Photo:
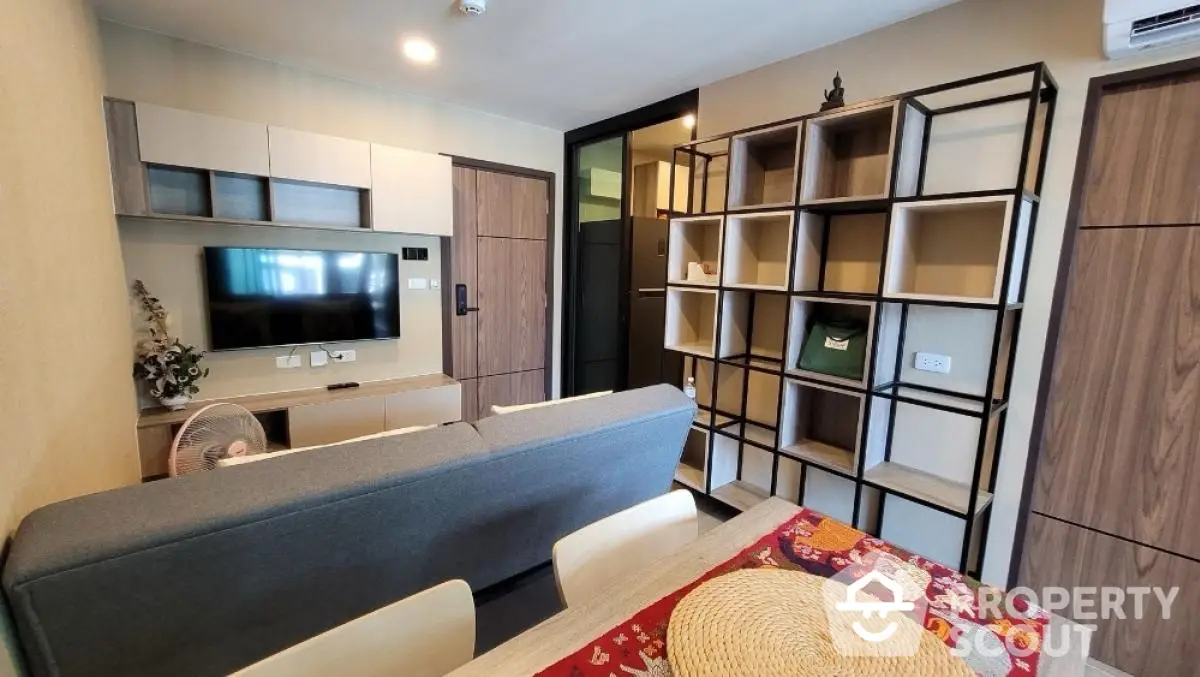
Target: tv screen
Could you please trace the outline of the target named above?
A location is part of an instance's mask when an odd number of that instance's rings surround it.
[[[211,350],[216,351],[263,347],[394,338],[399,338],[398,255],[385,253],[208,247],[204,251]]]

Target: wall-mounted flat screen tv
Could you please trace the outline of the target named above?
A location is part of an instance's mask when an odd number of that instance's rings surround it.
[[[398,255],[389,253],[208,247],[204,249],[210,346],[213,351],[308,344],[399,338],[400,328]]]

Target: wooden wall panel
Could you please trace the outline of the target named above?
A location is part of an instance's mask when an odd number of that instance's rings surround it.
[[[1039,469],[1032,499],[1032,509],[1082,525],[1193,557],[1200,557],[1200,532],[1190,518],[1200,515],[1200,355],[1200,227],[1081,230],[1076,240],[1071,288],[1067,298],[1045,423]]]
[[[1114,89],[1101,100],[1092,153],[1088,167],[1081,223],[1083,227],[1096,226],[1200,223],[1200,113],[1200,73]]]
[[[450,366],[449,375],[457,379],[472,378],[478,375],[478,314],[473,312],[460,316],[455,313],[455,284],[466,284],[468,292],[468,304],[472,307],[478,306],[477,265],[477,229],[478,223],[477,176],[481,173],[474,169],[461,167],[453,167],[453,189],[454,235],[450,240],[450,284],[447,292],[450,329],[449,347],[450,353]]]
[[[144,215],[149,211],[146,169],[141,160],[139,146],[136,112],[133,102],[114,100],[105,100],[105,107],[115,210],[117,214]]]
[[[1171,619],[1163,619],[1162,607],[1153,592],[1145,597],[1144,619],[1133,619],[1133,600],[1127,599],[1125,604],[1126,619],[1092,620],[1078,619],[1081,623],[1098,625],[1090,646],[1092,658],[1139,677],[1164,677],[1191,674],[1200,660],[1200,634],[1195,629],[1195,620],[1200,614],[1200,563],[1130,543],[1096,532],[1075,527],[1034,513],[1030,518],[1025,547],[1027,555],[1020,574],[1020,584],[1040,592],[1047,586],[1074,588],[1081,587],[1161,587],[1165,590],[1178,586],[1179,591],[1170,608]],[[1069,616],[1070,609],[1060,613]]]
[[[478,398],[477,405],[480,418],[490,416],[490,408],[495,405],[506,406],[540,402],[545,401],[544,370],[530,371],[486,377],[478,379]]]
[[[479,376],[485,376],[544,368],[546,339],[546,241],[538,240],[480,237],[478,241],[479,273],[479,326],[478,330]],[[480,173],[481,184],[485,174]]]
[[[481,416],[479,410],[479,385],[477,379],[462,380],[462,401],[461,405],[462,409],[462,420],[468,423],[472,423],[478,420]]]
[[[478,205],[479,225],[478,234],[482,236],[546,240],[548,233],[548,181],[494,172],[479,171],[478,176]]]

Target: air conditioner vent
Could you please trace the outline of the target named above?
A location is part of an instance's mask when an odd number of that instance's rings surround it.
[[[1131,37],[1135,38],[1163,30],[1200,22],[1200,4],[1199,4],[1137,20],[1132,23]]]

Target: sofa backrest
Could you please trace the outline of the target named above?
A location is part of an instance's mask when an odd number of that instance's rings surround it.
[[[554,541],[573,530],[668,490],[694,410],[692,402],[670,386],[659,386],[565,404],[395,437],[347,445],[77,498],[36,510],[19,525],[2,580],[31,670],[35,676],[135,675],[223,675],[419,590],[453,578],[464,578],[476,591],[547,561]]]

